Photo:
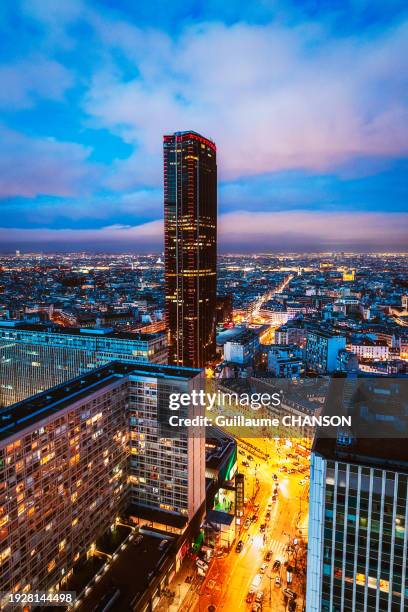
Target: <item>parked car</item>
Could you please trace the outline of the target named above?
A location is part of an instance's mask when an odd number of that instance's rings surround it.
[[[247,455],[247,458],[249,461],[253,461],[254,460],[252,455]]]
[[[280,587],[281,585],[281,580],[280,576],[276,576],[275,579],[275,586]]]
[[[270,551],[268,551],[265,556],[264,559],[266,562],[270,562],[272,557],[272,552]]]
[[[237,544],[235,549],[237,553],[240,553],[242,551],[244,544],[242,540],[239,540]]]
[[[273,474],[273,479],[276,480],[277,480],[277,475],[275,474]]]
[[[260,568],[259,573],[264,574],[268,566],[267,562],[266,564],[265,562]]]
[[[249,467],[249,463],[246,461],[242,461],[242,465],[245,467]]]
[[[265,520],[268,521],[270,520],[271,516],[270,512],[268,511],[265,515]]]
[[[273,565],[273,570],[276,571],[280,569],[281,565],[281,561],[277,559],[277,561],[276,559]]]
[[[266,529],[266,525],[265,524],[261,524],[260,527],[260,532],[263,533],[264,533]]]

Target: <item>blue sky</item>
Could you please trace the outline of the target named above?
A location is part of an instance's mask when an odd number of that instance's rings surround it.
[[[282,249],[403,249],[407,233],[407,183],[408,117],[407,109],[408,15],[405,2],[351,1],[199,1],[65,0],[8,0],[0,6],[0,184],[0,239],[3,249],[95,248],[99,250],[148,250],[162,247],[162,133],[192,128],[214,139],[218,145],[220,244],[221,250]]]

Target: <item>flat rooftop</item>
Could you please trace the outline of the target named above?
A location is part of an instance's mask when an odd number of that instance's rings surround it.
[[[86,396],[126,376],[137,375],[145,375],[161,379],[170,378],[189,380],[194,378],[202,372],[198,369],[173,366],[115,361],[113,361],[101,367],[53,387],[39,394],[27,398],[0,410],[0,441],[59,411]]]
[[[350,408],[346,409],[343,404],[343,388],[339,385],[350,384],[350,379],[335,378],[332,383],[322,415],[326,416],[341,415],[351,415],[352,425],[340,440],[334,435],[336,430],[331,428],[329,434],[323,427],[317,430],[313,446],[313,452],[329,460],[398,471],[408,473],[408,422],[406,410],[408,378],[357,379],[360,385],[351,401]]]
[[[76,336],[117,339],[139,341],[147,341],[161,337],[166,333],[163,331],[161,332],[149,333],[117,331],[110,328],[106,328],[102,327],[98,328],[64,327],[58,327],[51,323],[47,324],[31,323],[17,320],[15,321],[0,320],[0,331],[12,330],[33,332],[69,336]]]
[[[97,609],[102,609],[106,594],[115,590],[119,590],[119,596],[111,610],[131,610],[136,605],[154,579],[161,575],[165,562],[170,560],[175,553],[175,545],[176,539],[170,534],[142,528],[139,533],[143,536],[140,542],[135,538],[126,546],[125,550],[120,551],[116,559],[112,561],[107,572],[103,574],[98,582],[94,582],[90,591],[81,601],[80,610],[87,611]],[[165,538],[169,543],[161,551],[159,546]]]

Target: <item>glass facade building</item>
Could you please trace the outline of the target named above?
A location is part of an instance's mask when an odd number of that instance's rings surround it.
[[[184,518],[186,523],[203,507],[205,496],[205,434],[189,439],[186,429],[181,427],[169,438],[161,411],[168,405],[168,392],[188,392],[200,379],[200,372],[192,369],[136,363],[113,362],[83,376],[69,381],[4,409],[1,414],[0,431],[0,591],[60,589],[71,573],[74,563],[112,523],[119,512],[127,506],[135,504],[157,511],[162,510]]]
[[[331,441],[317,441],[312,456],[309,519],[308,567],[307,580],[307,612],[338,612],[353,611],[378,612],[382,611],[401,612],[408,609],[407,540],[408,528],[408,458],[402,440],[386,440],[388,446],[393,442],[396,449],[401,451],[400,460],[379,460],[375,452],[384,445],[384,441],[372,439],[362,452],[358,442],[346,449],[336,445],[328,451]],[[372,455],[366,452],[371,445]]]
[[[217,201],[217,180],[216,147],[212,141],[194,132],[188,131],[164,136],[164,192],[166,315],[169,334],[169,363],[192,367],[203,367],[215,356],[216,304]]]
[[[138,333],[116,332],[109,328],[59,328],[43,325],[26,324],[19,321],[0,321],[0,406],[6,406],[84,373],[116,359],[167,364],[167,337],[165,333],[142,334]]]

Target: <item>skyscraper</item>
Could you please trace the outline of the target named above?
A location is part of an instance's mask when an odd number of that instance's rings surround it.
[[[317,435],[313,447],[311,469],[306,610],[310,612],[370,611],[374,612],[387,611],[403,612],[408,606],[408,573],[407,569],[408,535],[408,456],[405,439],[388,438],[392,425],[393,405],[391,395],[383,393],[375,401],[366,399],[361,402],[363,414],[370,414],[370,423],[379,430],[380,439],[357,436],[343,436],[333,439]],[[367,423],[363,419],[358,427],[363,434]],[[398,416],[394,420],[400,428],[403,420]],[[353,430],[358,426],[353,413]]]
[[[166,313],[169,332],[169,363],[193,367],[204,367],[215,354],[216,300],[216,247],[217,225],[217,181],[216,146],[212,141],[191,130],[164,136],[164,194]]]

